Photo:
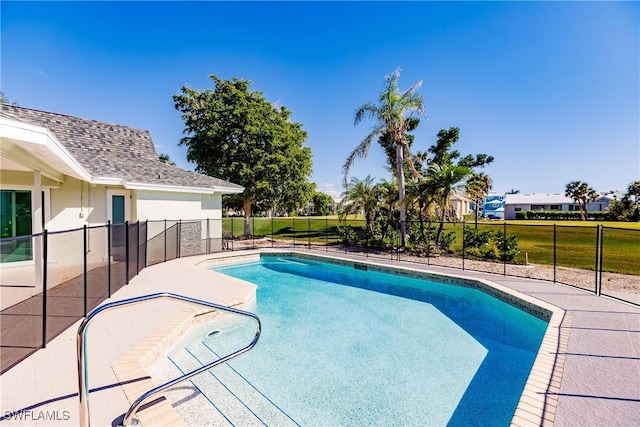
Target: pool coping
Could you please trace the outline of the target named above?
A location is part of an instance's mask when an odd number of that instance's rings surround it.
[[[389,273],[420,279],[435,280],[456,286],[472,287],[486,293],[530,314],[547,321],[548,325],[511,421],[511,426],[553,426],[558,402],[560,388],[569,339],[571,316],[563,309],[536,298],[490,280],[479,278],[471,278],[449,273],[433,273],[402,266],[390,266],[370,260],[363,261],[343,258],[330,255],[319,255],[291,250],[260,249],[250,253],[223,253],[196,263],[196,265],[206,268],[230,260],[234,263],[245,261],[257,261],[263,256],[294,256],[310,260],[328,261],[338,265]]]

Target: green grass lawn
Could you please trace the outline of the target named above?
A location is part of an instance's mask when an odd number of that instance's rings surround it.
[[[604,226],[602,246],[603,250],[602,265],[604,271],[640,275],[640,223],[577,221],[556,221],[555,231],[556,263],[560,266],[588,269],[594,269],[596,261],[596,228],[598,224]],[[252,218],[252,235],[294,240],[298,243],[310,242],[317,243],[337,243],[342,239],[337,228],[341,223],[337,216],[324,217]],[[519,254],[515,260],[523,263],[528,256],[529,263],[554,265],[554,221],[523,221],[506,221],[506,231],[508,235],[515,234],[518,238]],[[226,235],[242,236],[244,218],[223,218],[223,230]],[[505,221],[480,221],[477,227],[482,230],[505,231]],[[454,248],[458,251],[462,251],[462,223],[444,225],[446,230],[454,230],[456,234],[456,242]],[[354,228],[361,230],[365,223],[362,217],[349,217],[348,223]],[[467,226],[474,227],[474,223],[468,221]]]

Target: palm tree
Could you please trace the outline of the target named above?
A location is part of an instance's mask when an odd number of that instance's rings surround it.
[[[434,212],[433,182],[427,177],[429,176],[409,181],[407,185],[407,205],[413,208],[418,217],[420,234],[422,241],[426,241],[427,237],[425,231],[425,220],[429,221]]]
[[[520,192],[519,190],[515,189],[512,188],[512,189],[506,192],[505,194],[519,194]]]
[[[395,180],[389,181],[384,179],[376,185],[380,201],[379,213],[383,214],[382,217],[386,212],[386,219],[381,225],[381,239],[385,239],[389,233],[389,228],[395,215],[398,210],[398,186]]]
[[[465,194],[474,201],[475,207],[475,227],[477,230],[478,222],[478,217],[480,201],[484,199],[492,188],[492,180],[487,174],[481,173],[473,173],[466,183]]]
[[[598,199],[599,194],[585,182],[577,181],[572,181],[566,185],[565,191],[565,195],[573,199],[578,204],[581,214],[581,220],[586,221],[587,217],[587,204]]]
[[[359,107],[355,114],[354,125],[358,124],[365,118],[373,119],[376,123],[371,131],[349,155],[344,163],[343,168],[345,183],[349,171],[356,158],[363,158],[367,156],[372,141],[377,137],[379,138],[386,134],[395,145],[395,168],[398,185],[401,235],[401,245],[404,246],[406,241],[406,216],[405,193],[405,179],[404,172],[405,156],[410,159],[408,132],[416,127],[417,123],[414,114],[424,114],[424,102],[422,96],[416,92],[421,86],[421,81],[415,84],[405,91],[401,91],[398,86],[400,70],[396,69],[393,74],[385,77],[386,84],[378,99],[378,104],[367,103]],[[408,162],[413,174],[418,174],[412,163]]]
[[[376,178],[372,178],[369,174],[363,181],[354,176],[342,194],[342,200],[339,205],[341,212],[341,218],[345,218],[348,214],[355,214],[363,212],[365,217],[367,230],[372,237],[374,233],[373,228],[375,217],[380,201],[379,195],[380,193],[374,182]]]
[[[429,193],[433,196],[433,200],[438,209],[439,227],[436,234],[435,245],[439,243],[440,236],[447,218],[454,218],[451,205],[451,195],[455,193],[463,192],[466,182],[473,175],[473,170],[469,167],[447,163],[442,166],[436,163],[431,163],[429,167],[426,185]]]

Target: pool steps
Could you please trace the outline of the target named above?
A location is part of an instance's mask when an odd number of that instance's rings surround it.
[[[298,425],[289,418],[285,413],[247,381],[227,363],[191,379],[191,383],[200,393],[207,389],[207,394],[201,394],[199,398],[208,400],[215,410],[210,411],[208,420],[217,425],[219,421],[212,418],[218,415],[221,423],[229,423],[233,425],[274,425],[286,427]],[[168,357],[176,368],[183,372],[197,368],[218,357],[215,353],[202,342],[198,341]],[[177,407],[178,414],[188,412],[188,408]]]
[[[223,315],[220,311],[205,307],[191,307],[180,312],[153,334],[137,345],[112,365],[112,369],[121,386],[122,390],[131,405],[142,394],[160,385],[150,377],[147,370],[159,357],[167,353],[179,339],[194,326],[211,321]],[[185,426],[184,422],[177,414],[169,401],[164,398],[158,398],[147,404],[143,405],[137,414],[140,425],[145,427],[156,426]],[[247,303],[244,299],[230,299],[220,303],[229,307],[240,308],[245,308]],[[251,306],[252,298],[246,298]]]

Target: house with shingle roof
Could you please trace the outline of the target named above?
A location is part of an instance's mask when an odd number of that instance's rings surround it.
[[[160,161],[148,131],[130,127],[12,105],[0,104],[0,181],[1,199],[0,226],[3,238],[40,233],[44,228],[50,231],[65,230],[108,223],[117,224],[127,221],[197,219],[222,219],[222,194],[242,193],[244,188],[236,184],[169,165]],[[221,221],[217,221],[218,227],[207,232],[221,236]]]

